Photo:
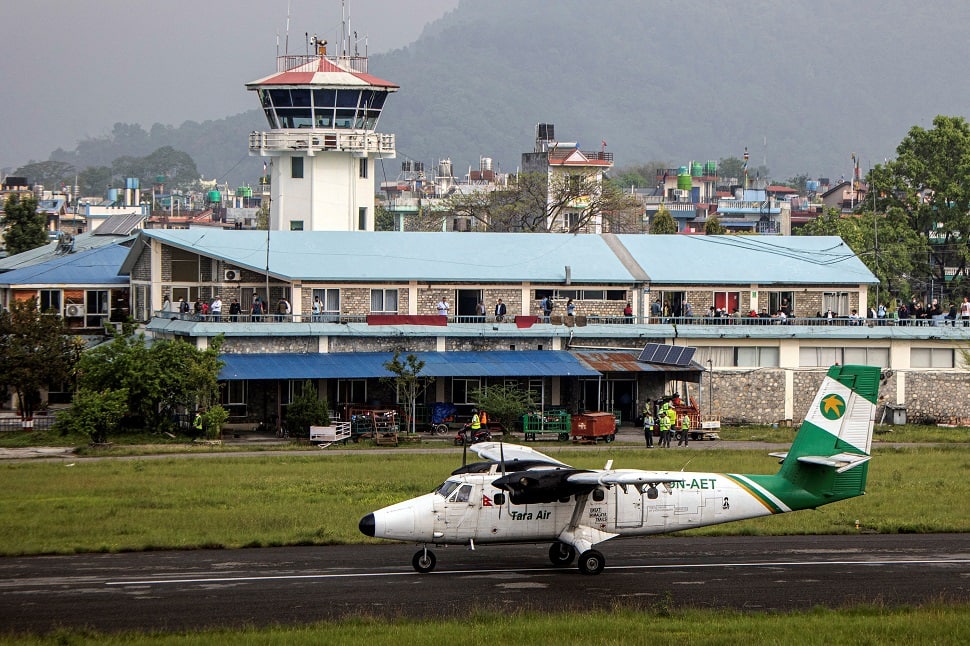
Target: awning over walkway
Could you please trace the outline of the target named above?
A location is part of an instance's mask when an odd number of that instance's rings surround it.
[[[696,362],[692,361],[686,366],[680,366],[642,362],[638,360],[639,351],[635,350],[626,351],[618,350],[574,350],[572,354],[585,366],[600,373],[615,372],[652,372],[669,374],[672,379],[694,382],[699,381],[704,371],[703,367]]]
[[[305,354],[288,353],[272,354],[224,354],[219,357],[225,364],[220,373],[219,380],[256,380],[337,378],[348,379],[375,378],[391,376],[383,364],[393,358],[393,353],[366,352],[362,353],[339,353]],[[438,377],[535,377],[558,376],[598,376],[599,372],[577,360],[571,353],[563,351],[483,351],[479,352],[411,352],[425,364],[419,376]]]

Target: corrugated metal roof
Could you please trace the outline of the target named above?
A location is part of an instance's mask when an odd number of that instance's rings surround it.
[[[760,284],[848,285],[877,282],[874,276],[839,237],[784,236],[618,235],[613,237],[629,254],[622,254],[628,267],[607,244],[604,236],[526,233],[404,232],[274,232],[270,234],[270,274],[285,280],[330,281],[415,281],[431,283],[502,282],[565,283],[568,265],[571,284],[635,284],[646,277],[631,270],[641,266],[650,282],[665,284]],[[192,228],[188,229],[143,231],[141,235],[259,272],[265,271],[267,232]],[[146,247],[140,244],[126,262],[123,271],[131,267]]]
[[[600,236],[580,235],[509,233],[377,232],[274,232],[270,234],[270,274],[285,279],[340,281],[398,281],[413,280],[436,283],[479,282],[513,282],[564,283],[567,265],[574,284],[633,283],[630,274]],[[182,248],[219,258],[262,273],[266,266],[266,232],[192,228],[180,230],[143,230],[142,235]]]
[[[688,366],[678,366],[641,362],[636,359],[640,352],[634,350],[630,351],[616,350],[609,351],[603,350],[574,350],[573,353],[580,362],[591,369],[601,373],[614,372],[645,372],[678,373],[678,377],[682,379],[684,375],[696,376],[703,372],[703,367],[692,361]]]
[[[770,236],[642,235],[624,234],[617,236],[654,282],[674,284],[822,284],[873,284],[878,281],[872,273],[838,236]]]
[[[123,245],[113,244],[104,247],[56,256],[49,260],[0,274],[0,285],[6,286],[51,285],[127,285],[129,281],[128,277],[119,275],[119,268],[130,250]]]
[[[31,266],[37,264],[65,256],[61,241],[52,241],[46,245],[8,257],[0,259],[0,273]],[[75,235],[70,245],[73,253],[79,253],[87,250],[126,243],[132,240],[131,236],[120,238],[116,236],[96,236],[89,232]]]
[[[292,353],[266,354],[228,354],[219,356],[225,364],[220,373],[220,380],[265,379],[375,378],[391,376],[383,364],[392,359],[393,353],[366,352],[353,353],[296,354]],[[425,364],[419,375],[431,377],[483,377],[599,376],[598,372],[583,365],[568,351],[483,351],[479,352],[414,352],[415,356]]]

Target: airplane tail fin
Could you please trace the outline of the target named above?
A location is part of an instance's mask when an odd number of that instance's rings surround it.
[[[783,456],[783,462],[778,475],[786,484],[788,502],[792,509],[811,507],[864,494],[867,479],[873,429],[881,372],[880,368],[867,366],[832,366],[823,381],[788,453]]]

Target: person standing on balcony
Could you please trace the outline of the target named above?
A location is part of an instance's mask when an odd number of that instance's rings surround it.
[[[222,302],[220,297],[217,293],[210,305],[210,312],[213,322],[220,322],[221,318]]]
[[[502,322],[507,313],[507,308],[502,299],[499,298],[495,307],[495,318],[496,322]]]
[[[436,307],[439,315],[447,317],[449,316],[449,305],[446,297],[442,297],[440,301],[437,303]]]

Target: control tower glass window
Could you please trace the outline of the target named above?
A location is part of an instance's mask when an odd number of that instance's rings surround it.
[[[259,97],[268,121],[271,128],[365,129],[376,130],[378,120],[388,93],[382,90],[362,89],[329,89],[289,88],[259,89]]]

